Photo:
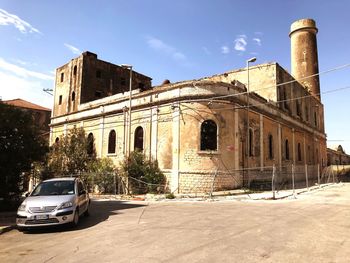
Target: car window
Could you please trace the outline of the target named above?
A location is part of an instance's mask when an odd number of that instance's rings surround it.
[[[78,184],[78,194],[80,194],[84,189],[84,187],[81,181],[79,181]]]
[[[31,195],[32,196],[38,196],[59,195],[71,195],[75,193],[74,188],[74,181],[50,181],[46,182],[43,182],[38,185],[34,190]]]

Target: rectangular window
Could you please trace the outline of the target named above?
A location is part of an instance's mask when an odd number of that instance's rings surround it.
[[[59,105],[63,104],[62,103],[62,95],[60,95],[59,98]]]
[[[126,79],[125,78],[121,78],[121,85],[124,86],[126,85]]]
[[[61,73],[61,76],[60,81],[63,82],[64,80],[64,73]]]

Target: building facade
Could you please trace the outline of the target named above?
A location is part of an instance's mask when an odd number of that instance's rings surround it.
[[[95,54],[87,52],[56,70],[55,102],[51,124],[50,143],[52,144],[74,127],[83,127],[88,135],[93,141],[97,157],[110,157],[117,166],[130,149],[143,151],[149,157],[157,160],[161,169],[167,177],[170,190],[174,192],[206,192],[212,190],[232,189],[250,185],[252,181],[270,172],[273,166],[280,172],[293,165],[303,168],[308,165],[320,168],[326,166],[327,157],[323,107],[319,93],[318,68],[316,42],[310,45],[298,45],[306,41],[316,41],[317,30],[314,21],[310,19],[303,19],[292,24],[290,36],[292,40],[292,68],[297,68],[297,79],[276,63],[268,63],[241,69],[195,80],[172,83],[166,82],[159,86],[151,87],[151,78],[132,71],[131,95],[127,88],[130,83],[123,82],[130,74],[130,70],[97,59]],[[295,67],[295,63],[302,63],[301,69]],[[131,116],[129,108],[131,102]]]

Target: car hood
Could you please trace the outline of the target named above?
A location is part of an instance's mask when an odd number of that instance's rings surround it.
[[[74,203],[75,195],[55,195],[53,196],[31,196],[27,197],[24,201],[25,202],[27,207],[33,207],[52,206],[57,206],[65,202],[69,202],[70,200],[73,204]]]

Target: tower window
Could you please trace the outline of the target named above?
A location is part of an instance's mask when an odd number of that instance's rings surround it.
[[[115,130],[111,130],[109,134],[108,143],[108,153],[111,154],[115,153],[116,151],[116,134]]]
[[[74,101],[75,101],[75,92],[73,91],[72,93],[71,100]]]
[[[64,80],[64,73],[61,73],[60,81],[63,82]]]
[[[56,137],[55,142],[57,145],[59,142],[59,137]]]
[[[134,150],[137,151],[143,151],[143,147],[144,135],[143,128],[140,126],[136,128],[134,138]]]
[[[77,66],[75,65],[73,69],[73,75],[75,76],[77,73]]]
[[[200,150],[203,151],[216,151],[217,149],[217,126],[215,122],[211,120],[205,120],[201,125],[200,144]]]
[[[63,104],[62,103],[62,95],[60,95],[59,98],[59,105]]]
[[[145,87],[143,83],[140,83],[138,84],[140,91],[144,91],[145,89]]]
[[[273,136],[270,134],[269,133],[268,140],[268,144],[269,154],[269,158],[271,161],[274,157],[273,148]]]
[[[317,114],[318,113],[314,112],[314,124],[316,128],[317,126]]]
[[[100,98],[102,97],[102,91],[95,91],[95,97]]]

